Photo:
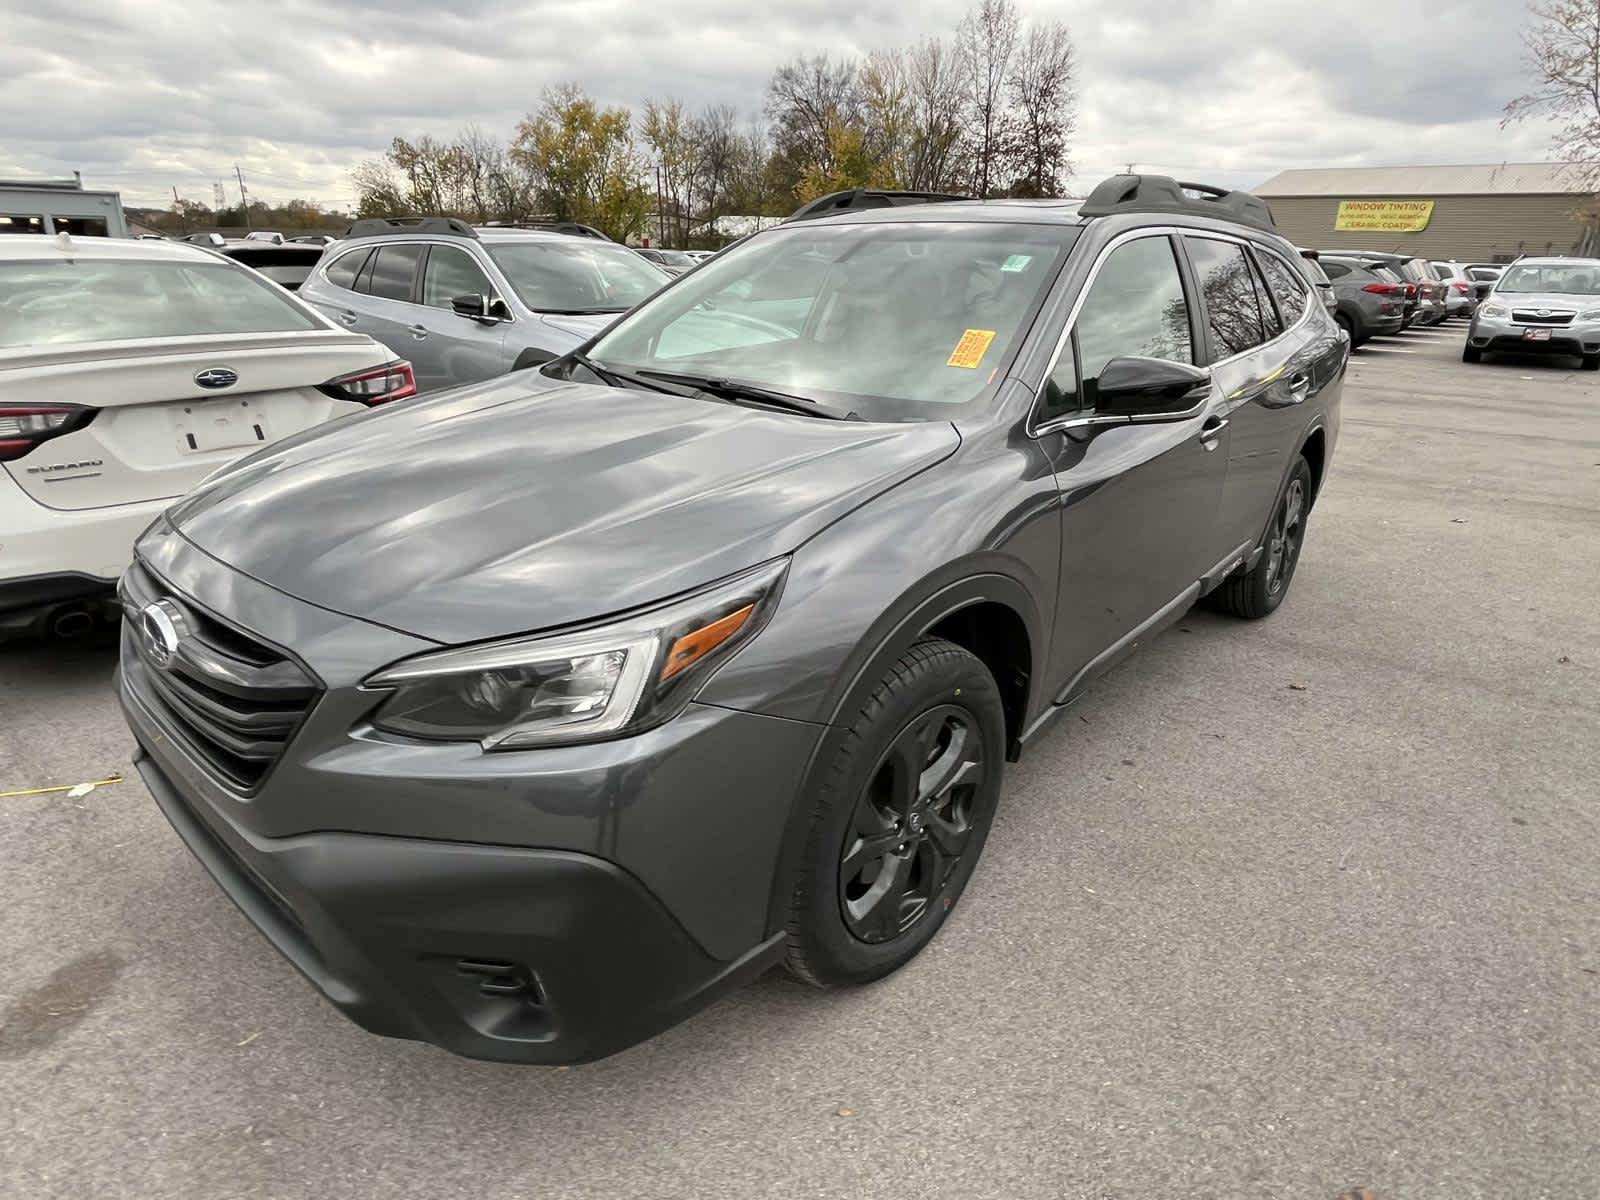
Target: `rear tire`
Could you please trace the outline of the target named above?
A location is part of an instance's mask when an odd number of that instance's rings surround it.
[[[1462,351],[1462,360],[1464,363],[1475,364],[1480,362],[1482,358],[1482,350],[1469,345],[1464,347]]]
[[[787,928],[787,968],[800,979],[819,988],[865,983],[891,973],[914,957],[936,934],[970,878],[993,820],[1005,754],[1005,721],[998,687],[985,665],[965,649],[943,639],[928,639],[911,646],[888,670],[852,720],[830,762],[822,764],[807,843],[792,897]]]
[[[1349,317],[1343,313],[1335,314],[1335,320],[1338,325],[1346,334],[1352,348],[1359,344],[1353,323]]]
[[[1243,619],[1260,619],[1270,614],[1281,604],[1289,589],[1303,544],[1306,522],[1313,501],[1311,469],[1304,456],[1298,456],[1276,504],[1256,566],[1247,573],[1228,577],[1209,597],[1214,607]]]

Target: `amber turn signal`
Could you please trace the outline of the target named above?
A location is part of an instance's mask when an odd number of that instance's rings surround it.
[[[755,612],[755,604],[750,604],[677,639],[670,648],[659,678],[664,681],[692,665],[738,632]]]

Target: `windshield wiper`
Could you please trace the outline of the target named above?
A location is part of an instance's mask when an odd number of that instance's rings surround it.
[[[663,393],[678,395],[694,395],[693,389],[669,386],[659,381],[645,378],[641,375],[600,364],[580,351],[574,350],[562,357],[569,363],[582,366],[610,386],[626,386]]]
[[[641,369],[640,374],[685,385],[725,399],[750,402],[756,405],[830,420],[861,420],[855,412],[846,413],[808,398],[732,379],[662,371],[651,369]]]

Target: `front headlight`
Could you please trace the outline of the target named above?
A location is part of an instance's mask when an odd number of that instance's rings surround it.
[[[1600,320],[1600,309],[1593,309],[1582,312],[1579,319],[1583,321],[1587,321]]]
[[[1480,307],[1479,314],[1490,319],[1503,319],[1509,316],[1509,310],[1503,305],[1489,303]]]
[[[370,689],[394,689],[370,720],[376,730],[431,741],[478,741],[485,750],[602,740],[633,733],[671,718],[686,705],[704,678],[761,630],[774,610],[789,561],[771,561],[676,602],[599,626],[564,634],[522,638],[422,655],[379,672],[362,685]]]

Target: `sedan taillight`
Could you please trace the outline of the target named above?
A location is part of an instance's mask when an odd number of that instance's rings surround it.
[[[415,395],[417,391],[413,369],[410,363],[403,360],[397,360],[381,367],[341,376],[319,386],[318,390],[337,399],[358,402],[370,407]]]
[[[44,441],[77,430],[88,424],[98,410],[83,405],[36,405],[0,403],[0,461],[10,461],[23,457]]]

